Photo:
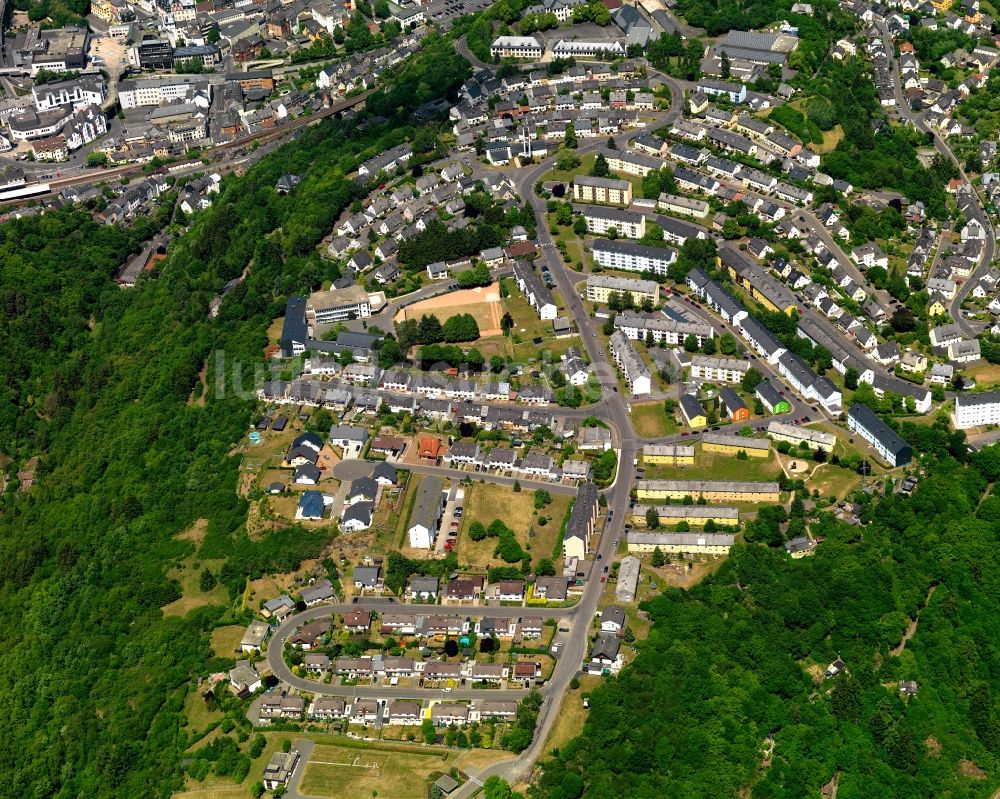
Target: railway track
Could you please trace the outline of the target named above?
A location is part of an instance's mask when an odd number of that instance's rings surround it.
[[[370,89],[354,97],[343,100],[315,114],[297,119],[285,125],[239,138],[227,143],[214,146],[202,155],[215,164],[226,160],[241,149],[257,144],[265,144],[286,137],[315,123],[362,104],[376,89]],[[42,200],[57,196],[59,190],[78,185],[89,184],[97,181],[142,175],[144,164],[129,164],[103,170],[48,181],[50,191],[0,202],[0,208],[16,207],[31,201]],[[202,162],[198,160],[173,165],[174,171],[180,171],[187,167]]]

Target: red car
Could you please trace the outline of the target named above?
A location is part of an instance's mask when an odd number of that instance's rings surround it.
[[[600,578],[600,582],[603,583],[605,583],[606,579],[605,575]]]

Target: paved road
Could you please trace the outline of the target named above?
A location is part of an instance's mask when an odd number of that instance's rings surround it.
[[[970,276],[959,287],[949,307],[950,315],[962,328],[966,335],[974,337],[980,333],[979,327],[966,319],[961,309],[962,302],[984,273],[989,269],[995,255],[996,245],[995,231],[988,213],[986,211],[978,190],[973,185],[973,194],[974,202],[968,215],[981,223],[986,231],[985,245],[975,268]],[[897,58],[891,57],[891,74],[896,100],[896,110],[899,116],[921,131],[932,136],[935,149],[955,164],[963,181],[968,185],[972,185],[965,173],[963,166],[956,157],[945,139],[938,132],[927,125],[923,116],[912,111],[903,94]],[[877,23],[883,38],[887,53],[891,55],[894,51],[893,41],[883,23]]]
[[[322,683],[294,675],[283,658],[284,641],[301,625],[313,620],[360,609],[380,612],[417,613],[428,613],[496,618],[529,615],[547,618],[559,618],[571,615],[576,609],[453,606],[445,605],[409,605],[399,602],[388,603],[369,600],[353,604],[331,604],[314,607],[286,619],[273,635],[265,657],[273,674],[284,683],[306,693],[353,698],[400,698],[425,700],[446,697],[453,700],[475,700],[495,696],[512,699],[522,699],[528,692],[523,689],[501,689],[485,692],[480,689],[457,689],[444,694],[440,689],[369,686],[345,686]],[[543,690],[550,690],[548,685]]]
[[[300,758],[290,779],[289,784],[284,795],[288,799],[307,799],[306,795],[300,793],[299,788],[306,769],[305,768],[310,758],[315,745],[311,739],[296,739],[294,743],[294,748],[299,752]]]
[[[468,46],[467,39],[465,35],[455,41],[455,47],[457,52],[469,62],[474,69],[480,69],[489,66],[472,53]]]

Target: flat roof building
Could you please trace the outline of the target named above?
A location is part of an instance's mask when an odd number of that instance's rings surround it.
[[[737,508],[728,506],[698,505],[661,505],[659,506],[638,506],[634,509],[632,518],[634,523],[644,524],[646,519],[646,513],[650,507],[654,508],[661,524],[670,525],[683,521],[692,526],[703,527],[710,519],[717,525],[729,527],[739,525],[739,512]]]
[[[310,295],[307,306],[307,312],[317,325],[343,320],[370,317],[372,305],[367,291],[362,286],[352,285],[341,289],[335,289],[316,292]]]
[[[715,452],[734,455],[741,451],[752,457],[768,457],[770,449],[771,440],[764,438],[755,438],[733,434],[706,432],[702,438],[702,449],[706,452]]]
[[[606,304],[610,295],[614,292],[630,295],[634,303],[639,304],[648,299],[655,304],[659,299],[659,286],[655,281],[616,277],[608,275],[590,274],[587,279],[586,286],[587,301]]]

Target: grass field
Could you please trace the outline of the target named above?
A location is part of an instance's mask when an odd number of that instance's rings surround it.
[[[831,130],[823,132],[823,140],[822,144],[816,144],[812,146],[812,149],[819,154],[825,154],[833,151],[843,138],[844,132],[841,125],[837,124]]]
[[[1000,383],[1000,364],[984,363],[968,370],[969,376],[975,378],[978,384],[984,387]]]
[[[178,581],[181,587],[182,597],[163,607],[164,614],[170,616],[182,616],[194,609],[211,605],[228,605],[228,594],[225,587],[217,584],[214,588],[206,592],[201,591],[199,582],[202,571],[208,568],[213,574],[217,574],[224,561],[223,559],[213,560],[201,560],[193,554],[168,570],[168,576]]]
[[[329,745],[316,745],[305,769],[300,786],[301,793],[318,797],[347,797],[376,796],[382,799],[406,799],[423,795],[423,787],[433,773],[449,771],[459,754],[453,751],[404,752],[368,747],[362,749]]]
[[[245,632],[245,627],[241,625],[230,625],[216,628],[212,631],[211,638],[211,644],[213,652],[216,656],[226,658],[235,656]]]
[[[636,432],[640,438],[655,438],[674,434],[677,428],[676,423],[672,416],[668,417],[665,412],[663,403],[658,401],[653,403],[632,404],[631,418]]]
[[[651,465],[646,467],[645,479],[772,481],[780,474],[780,467],[776,459],[775,451],[771,450],[767,458],[750,457],[746,460],[740,460],[733,456],[717,453],[703,453],[699,444],[696,451],[695,465],[691,467],[674,467],[663,465]]]
[[[492,557],[497,539],[489,538],[474,542],[468,535],[468,527],[476,520],[487,526],[495,519],[500,518],[514,531],[521,546],[531,554],[533,560],[550,556],[571,498],[566,495],[552,494],[552,503],[540,512],[550,519],[544,527],[537,523],[538,516],[534,508],[534,497],[533,490],[526,489],[516,494],[510,487],[489,483],[478,483],[466,490],[462,524],[460,528],[457,550],[461,563],[479,567],[503,565],[503,561]],[[529,537],[529,529],[533,526],[536,532],[535,538]]]
[[[173,794],[173,799],[246,799],[250,795],[246,785],[235,785],[232,781],[210,776],[202,783],[190,781],[191,789]]]
[[[861,477],[855,473],[839,467],[828,464],[819,465],[809,479],[804,480],[807,490],[819,490],[821,497],[835,497],[838,501],[844,499],[848,493],[858,487]]]
[[[189,732],[200,732],[206,729],[209,724],[220,719],[223,715],[216,705],[212,710],[202,697],[200,690],[194,689],[189,692],[184,704],[184,714],[190,723]]]
[[[554,749],[563,747],[571,740],[579,735],[590,711],[583,707],[583,695],[593,690],[601,681],[600,677],[593,675],[581,675],[580,680],[580,689],[567,691],[564,695],[558,716],[550,732],[544,748],[544,752],[550,752]]]
[[[487,357],[491,354],[511,354],[518,361],[530,362],[540,359],[540,353],[544,350],[549,352],[555,362],[570,346],[581,347],[580,338],[575,335],[556,339],[551,321],[540,319],[511,279],[504,279],[504,285],[509,295],[503,302],[505,311],[510,314],[513,324],[511,337],[503,342],[506,347],[487,353],[486,349],[481,349]],[[565,304],[557,291],[553,291],[554,300],[560,309],[564,308]],[[536,338],[541,339],[541,343],[533,343]],[[488,346],[494,342],[483,342]]]

